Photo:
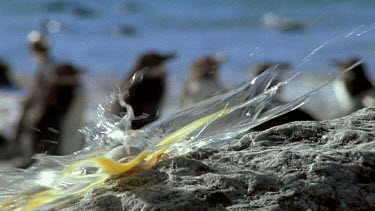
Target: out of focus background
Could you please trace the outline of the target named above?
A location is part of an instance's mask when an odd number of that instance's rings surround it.
[[[292,74],[298,71],[303,72],[295,83],[287,87],[284,98],[290,100],[322,84],[329,79],[329,75],[337,73],[337,68],[332,64],[332,60],[348,57],[363,57],[375,51],[375,1],[367,0],[360,1],[354,0],[282,0],[278,1],[264,0],[202,0],[176,1],[162,0],[155,1],[139,0],[135,1],[113,0],[100,1],[58,0],[14,0],[0,2],[0,58],[10,65],[15,80],[21,89],[10,91],[1,91],[0,106],[0,126],[6,136],[12,136],[12,124],[18,121],[19,106],[26,93],[36,69],[28,47],[27,35],[34,30],[38,30],[49,38],[51,54],[55,61],[68,61],[85,70],[83,77],[89,94],[89,108],[87,114],[88,118],[95,117],[95,109],[100,102],[120,85],[121,81],[128,73],[135,59],[142,53],[149,50],[176,53],[176,57],[167,64],[167,106],[162,108],[164,116],[178,110],[178,102],[192,62],[199,57],[207,55],[219,55],[225,59],[218,73],[218,79],[225,87],[230,88],[249,79],[249,71],[253,65],[263,62],[290,63],[289,72]],[[304,107],[319,119],[337,118],[335,101],[332,96],[332,90],[328,87]],[[364,61],[371,81],[375,81],[375,57],[370,57]]]
[[[52,54],[57,59],[70,61],[87,68],[90,74],[108,74],[121,75],[126,73],[135,58],[145,50],[155,49],[163,51],[176,51],[179,57],[169,63],[170,74],[173,78],[184,79],[192,60],[202,55],[222,53],[228,58],[222,66],[220,74],[226,79],[240,82],[250,65],[258,61],[271,60],[291,62],[298,66],[308,54],[328,40],[340,34],[359,28],[358,32],[375,26],[375,2],[370,0],[359,1],[353,0],[340,1],[330,0],[307,0],[303,1],[291,0],[274,1],[238,0],[231,1],[221,0],[206,0],[172,1],[165,0],[153,1],[140,0],[134,1],[108,0],[104,2],[97,0],[88,1],[70,0],[16,0],[0,2],[0,56],[10,62],[17,74],[33,74],[34,68],[27,46],[26,36],[32,30],[38,29],[47,31],[52,44]],[[330,59],[353,55],[362,56],[374,50],[375,38],[373,31],[361,35],[343,39],[321,50],[312,57],[310,62],[300,67],[316,73],[323,74],[335,70],[330,63]],[[264,19],[273,17],[286,18],[302,24],[311,25],[300,29],[283,31],[266,25]],[[375,69],[375,63],[373,58],[367,62],[370,70]]]
[[[88,1],[68,0],[16,0],[0,2],[0,57],[10,62],[17,75],[33,75],[34,67],[27,46],[26,36],[32,30],[38,29],[47,31],[52,44],[52,54],[57,59],[70,61],[87,68],[89,74],[124,75],[136,57],[145,50],[155,49],[163,51],[176,51],[179,57],[169,63],[170,75],[173,79],[184,80],[191,61],[200,56],[221,53],[228,57],[222,67],[220,73],[227,83],[236,83],[241,82],[250,65],[258,61],[270,60],[275,61],[288,61],[295,65],[301,64],[307,55],[326,41],[339,35],[359,28],[358,32],[375,26],[374,0],[361,1],[309,0],[304,1],[290,0],[275,1],[237,0],[233,1],[215,0],[170,1],[166,0],[152,1],[141,0],[135,1],[108,0],[104,2],[97,0]],[[373,31],[361,35],[339,40],[318,52],[305,64],[300,69],[307,70],[315,74],[325,74],[335,70],[330,63],[330,59],[353,55],[362,56],[374,50],[375,38]],[[284,31],[267,25],[265,19],[272,19],[272,17],[283,18],[306,25],[305,28]],[[375,60],[371,59],[367,62],[370,70],[375,69]],[[181,90],[177,87],[176,92]]]

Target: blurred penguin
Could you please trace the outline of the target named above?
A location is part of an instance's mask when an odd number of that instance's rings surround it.
[[[189,77],[185,85],[180,102],[181,102],[181,107],[189,106],[213,96],[214,95],[219,93],[225,91],[225,89],[218,79],[218,72],[221,64],[225,59],[221,56],[214,57],[207,56],[196,59],[192,64],[190,70]]]
[[[306,112],[301,109],[302,108],[298,108],[294,110],[280,116],[272,119],[259,125],[252,129],[254,131],[261,131],[266,130],[272,127],[292,122],[299,121],[312,121],[317,120]],[[287,63],[266,62],[259,64],[254,67],[250,70],[250,75],[255,76],[259,75],[265,71],[271,68],[275,68],[283,70],[290,68],[290,65]],[[281,98],[281,93],[277,93],[274,97],[269,106],[265,108],[266,110],[285,104]],[[270,88],[271,87],[281,82],[280,76],[276,79],[270,84]],[[278,92],[282,92],[281,88]]]
[[[13,89],[17,87],[17,86],[12,79],[11,74],[11,69],[9,64],[4,61],[0,59],[0,89]]]
[[[49,48],[48,41],[42,34],[34,34],[30,39],[30,50],[36,64],[37,68],[31,88],[27,97],[23,105],[22,111],[15,134],[13,141],[13,146],[10,150],[10,157],[20,155],[22,156],[24,161],[22,167],[28,166],[31,161],[30,159],[33,154],[38,153],[59,154],[57,155],[69,154],[82,148],[83,142],[83,135],[78,130],[83,126],[85,107],[86,109],[86,95],[80,80],[81,71],[69,64],[53,64],[49,54]]]
[[[57,155],[69,154],[82,148],[83,144],[83,135],[78,131],[83,125],[85,102],[82,92],[81,86],[82,86],[80,78],[81,72],[80,70],[67,63],[55,65],[48,75],[46,87],[47,88],[42,98],[36,121],[31,125],[32,129],[32,142],[34,149],[34,153],[43,153]]]
[[[34,102],[38,101],[41,95],[45,89],[44,85],[46,84],[46,78],[54,63],[54,62],[50,54],[50,43],[47,37],[41,33],[36,31],[32,31],[28,36],[29,46],[30,53],[35,64],[36,69],[30,90],[30,94],[26,101],[24,106],[24,110],[27,110]]]
[[[335,94],[337,99],[338,105],[341,115],[346,115],[365,107],[367,107],[375,105],[375,89],[374,85],[370,82],[369,78],[366,73],[366,68],[363,63],[357,65],[350,70],[344,73],[340,80],[335,81],[333,86]],[[350,58],[346,58],[339,60],[334,60],[334,64],[338,67],[340,71],[344,71],[354,65],[360,61],[360,59],[352,57]]]
[[[257,64],[250,68],[249,72],[250,76],[250,79],[252,79],[258,76],[264,72],[265,71],[271,68],[275,68],[280,71],[281,71],[281,74],[291,68],[291,64],[287,62],[277,62],[266,61],[258,63]],[[282,81],[280,73],[279,75],[277,75],[275,79],[271,82],[270,87],[274,86],[281,82]],[[279,93],[283,92],[280,90],[277,96],[280,97]]]
[[[155,120],[159,118],[159,111],[165,93],[166,85],[166,75],[165,62],[175,57],[175,54],[163,54],[156,52],[146,52],[138,57],[134,65],[120,87],[122,93],[125,93],[123,100],[132,107],[134,113],[135,119],[133,119],[131,125],[132,129],[139,129]],[[121,106],[118,100],[113,103],[111,110],[111,113],[121,117],[125,115],[127,111],[126,108]],[[125,87],[127,83],[136,73],[142,74],[142,80],[136,83],[130,85],[130,87]]]
[[[41,74],[41,72],[45,72],[49,65],[53,64],[52,58],[50,54],[50,43],[47,37],[43,34],[37,31],[33,31],[28,34],[29,48],[32,57],[36,65],[38,74]]]
[[[25,133],[33,122],[35,118],[42,99],[43,94],[46,89],[46,76],[49,69],[52,63],[52,60],[49,53],[50,45],[48,40],[46,36],[41,33],[36,31],[33,31],[28,34],[29,48],[30,53],[35,63],[36,69],[32,83],[30,88],[29,86],[29,92],[21,106],[21,113],[15,133],[13,140],[12,145],[9,150],[9,157],[13,157],[15,156],[22,155],[26,158],[27,162],[33,153],[30,139],[27,141],[23,141]]]
[[[28,167],[32,162],[31,158],[33,154],[40,153],[44,154],[61,155],[70,154],[81,149],[84,143],[84,135],[78,131],[83,125],[86,102],[84,91],[81,85],[80,79],[81,71],[66,62],[62,64],[56,64],[47,74],[43,85],[45,89],[38,98],[38,100],[33,102],[29,109],[25,110],[19,123],[19,127],[17,131],[15,142],[20,143],[22,158],[23,156],[23,163],[21,167]]]

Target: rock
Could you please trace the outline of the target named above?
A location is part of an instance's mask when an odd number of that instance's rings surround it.
[[[151,169],[121,176],[112,180],[107,181],[106,185],[99,187],[88,193],[79,200],[72,201],[64,206],[63,210],[275,210],[375,210],[375,107],[361,110],[346,117],[330,121],[314,122],[296,122],[272,128],[266,131],[249,133],[223,149],[200,149],[191,153],[160,162]]]

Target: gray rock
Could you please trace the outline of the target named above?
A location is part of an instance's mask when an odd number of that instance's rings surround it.
[[[64,210],[274,210],[375,210],[375,107],[358,111],[349,116],[331,121],[313,122],[297,122],[272,128],[266,131],[255,133],[248,133],[224,149],[217,150],[211,149],[201,149],[180,157],[176,157],[160,162],[151,169],[127,175],[122,175],[107,182],[105,186],[99,187],[88,193],[81,199],[65,204]]]

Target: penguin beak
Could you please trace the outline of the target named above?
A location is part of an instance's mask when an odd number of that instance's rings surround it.
[[[176,57],[176,53],[168,53],[170,54],[166,54],[163,56],[165,61],[172,59],[174,59]]]

